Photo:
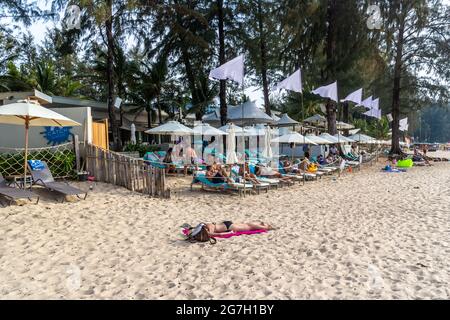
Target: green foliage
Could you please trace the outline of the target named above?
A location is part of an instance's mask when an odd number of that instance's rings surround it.
[[[302,71],[304,91],[303,104],[298,93],[288,93],[269,104],[297,120],[320,112],[320,105],[324,100],[308,93],[313,88],[338,80],[340,98],[360,87],[364,87],[364,97],[371,95],[380,98],[383,114],[391,113],[397,39],[401,23],[405,22],[405,35],[401,66],[400,116],[412,118],[416,111],[437,101],[443,104],[450,98],[448,87],[450,57],[448,18],[450,10],[442,0],[379,0],[374,3],[380,5],[383,17],[383,30],[370,30],[366,27],[368,2],[360,0],[319,0],[309,1],[287,0],[223,0],[226,60],[243,53],[246,59],[246,84],[270,89],[277,82],[300,67]],[[114,90],[136,114],[145,109],[151,112],[152,119],[156,119],[155,109],[161,108],[174,119],[181,113],[195,112],[199,119],[208,105],[214,104],[218,91],[217,82],[208,80],[208,71],[219,65],[218,52],[218,1],[197,0],[157,1],[139,0],[52,0],[52,11],[57,12],[65,8],[68,3],[83,6],[81,30],[66,31],[64,26],[50,28],[43,43],[37,46],[30,35],[22,34],[15,38],[5,24],[0,25],[0,91],[22,91],[38,88],[49,94],[85,97],[106,102],[108,89],[107,47],[104,22],[109,18],[108,2],[113,4],[113,34],[114,38],[113,67]],[[25,1],[3,0],[0,13],[23,15],[27,23],[32,22],[26,15],[37,11],[33,1],[29,6]],[[366,133],[372,132],[381,137],[386,135],[386,122],[356,120]],[[242,101],[241,88],[227,80],[227,101],[231,106]],[[422,124],[422,128],[431,130],[431,119]],[[446,138],[427,131],[429,135],[441,140]],[[262,72],[267,71],[267,84],[262,81]]]
[[[44,160],[48,165],[50,170],[55,178],[70,177],[75,179],[75,153],[71,150],[42,150],[34,152],[30,152],[27,158],[30,160]],[[11,175],[18,175],[23,174],[24,156],[24,152],[19,153],[0,153],[0,168],[1,172],[4,176]]]
[[[140,157],[143,157],[147,152],[151,152],[160,151],[161,149],[159,146],[155,145],[145,145],[140,143],[134,144],[130,143],[126,145],[124,149],[125,152],[139,152]]]

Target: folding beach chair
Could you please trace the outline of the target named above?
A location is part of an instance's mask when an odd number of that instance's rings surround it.
[[[33,185],[38,185],[43,187],[49,190],[54,192],[59,193],[65,196],[70,195],[74,195],[81,199],[87,199],[86,198],[88,193],[82,190],[75,187],[71,186],[66,182],[56,182],[54,179],[52,174],[47,165],[45,161],[39,161],[41,168],[33,168],[32,164],[34,160],[29,160],[28,163],[29,172],[31,173]],[[79,196],[84,194],[83,198]],[[62,203],[65,199],[64,197]]]
[[[13,200],[20,199],[27,199],[31,202],[33,198],[37,198],[36,205],[39,201],[39,196],[28,190],[27,190],[11,187],[7,184],[3,177],[1,173],[0,174],[0,196],[4,196],[5,197],[12,202]]]

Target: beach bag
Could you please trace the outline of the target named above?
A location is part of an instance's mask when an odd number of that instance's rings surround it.
[[[214,244],[218,241],[214,238],[210,237],[207,229],[205,224],[203,223],[202,223],[197,226],[196,227],[191,229],[191,232],[187,235],[187,239],[185,240],[192,242],[209,242],[210,244]]]

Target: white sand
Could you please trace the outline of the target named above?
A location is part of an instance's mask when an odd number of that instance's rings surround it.
[[[336,181],[327,179],[246,198],[188,190],[185,178],[171,178],[174,189],[180,190],[169,200],[152,199],[104,184],[97,184],[87,200],[61,204],[47,197],[38,205],[12,206],[0,209],[0,299],[40,298],[195,299],[380,299],[450,299],[450,219],[450,163],[440,163],[430,167],[413,168],[407,173],[381,173],[381,163],[371,168],[365,168],[359,173],[347,174]],[[242,221],[263,220],[276,225],[280,229],[266,234],[236,237],[219,241],[216,245],[188,243],[178,240],[181,224],[224,220]],[[87,184],[75,184],[86,189]]]

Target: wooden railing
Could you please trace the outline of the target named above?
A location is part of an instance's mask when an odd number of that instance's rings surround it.
[[[146,164],[142,159],[138,159],[111,151],[103,149],[93,145],[87,144],[84,149],[86,160],[86,169],[89,173],[89,175],[94,177],[96,181],[108,183],[124,187],[132,191],[139,192],[153,197],[170,198],[170,189],[167,189],[165,171],[163,168],[156,168]]]

